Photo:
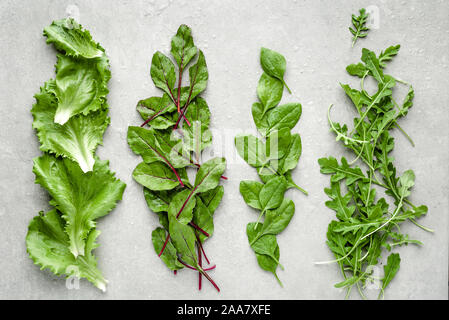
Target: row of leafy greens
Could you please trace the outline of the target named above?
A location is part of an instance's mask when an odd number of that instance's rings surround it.
[[[406,115],[413,104],[414,91],[411,85],[385,73],[386,64],[398,54],[400,45],[389,47],[378,55],[367,49],[362,50],[361,62],[349,65],[346,69],[348,73],[361,79],[361,89],[357,90],[344,83],[341,86],[355,108],[357,115],[353,121],[353,128],[332,121],[330,117],[331,104],[328,111],[328,117],[331,130],[336,134],[336,140],[342,142],[344,147],[354,153],[354,159],[349,161],[343,156],[340,161],[333,157],[322,158],[318,160],[321,173],[330,175],[330,187],[324,190],[330,199],[325,206],[335,211],[337,220],[333,220],[328,226],[327,244],[337,260],[320,263],[338,263],[344,280],[334,286],[338,288],[346,288],[348,297],[354,285],[361,295],[365,299],[364,289],[376,286],[379,290],[379,298],[383,297],[385,289],[399,271],[401,258],[398,253],[390,253],[383,268],[384,274],[378,280],[376,269],[380,263],[384,251],[390,252],[396,247],[411,244],[421,245],[419,241],[410,239],[408,235],[401,232],[400,225],[407,220],[426,230],[432,231],[420,225],[416,220],[426,214],[428,210],[426,206],[413,204],[409,198],[415,182],[415,176],[412,170],[406,170],[399,176],[391,153],[394,148],[394,139],[391,134],[391,130],[398,129],[414,144],[398,123]],[[393,96],[394,90],[398,83],[408,86],[408,92],[399,104]],[[364,87],[364,80],[369,77],[378,85],[375,93],[369,93]],[[386,199],[378,195],[380,190],[385,190]]]
[[[95,241],[100,233],[96,228],[96,219],[108,214],[122,198],[125,186],[109,169],[108,161],[102,161],[95,154],[96,147],[101,144],[103,135],[110,121],[106,99],[108,91],[107,84],[110,78],[109,62],[103,48],[91,38],[89,31],[85,30],[74,19],[62,19],[53,23],[44,29],[44,34],[47,38],[47,43],[53,43],[57,50],[56,77],[47,81],[35,96],[36,101],[31,110],[34,119],[33,127],[37,132],[43,155],[34,159],[33,171],[36,177],[36,182],[46,189],[51,197],[50,204],[54,208],[47,213],[41,212],[30,222],[26,239],[27,250],[33,261],[43,269],[48,269],[57,275],[62,275],[86,278],[104,292],[107,282],[97,267],[97,261],[92,252],[98,245]]]
[[[161,226],[152,231],[152,240],[155,251],[168,268],[175,271],[186,268],[197,271],[199,275],[199,289],[201,289],[202,277],[206,277],[219,292],[218,287],[208,274],[215,266],[204,267],[204,260],[211,264],[204,251],[203,244],[214,232],[213,216],[223,196],[224,188],[219,184],[226,167],[226,159],[217,157],[201,163],[201,152],[212,144],[212,136],[209,129],[210,121],[210,110],[205,100],[199,96],[206,88],[208,77],[208,72],[204,54],[194,44],[190,27],[181,25],[171,42],[171,54],[176,62],[177,68],[170,58],[158,51],[153,55],[150,72],[153,83],[165,93],[160,97],[151,97],[138,102],[137,109],[144,121],[141,126],[130,126],[128,130],[128,143],[133,152],[141,156],[143,161],[133,170],[133,179],[143,186],[143,190],[148,207],[157,215]],[[183,75],[191,61],[192,65],[188,68],[189,86],[182,86]],[[190,182],[187,173],[188,169],[196,172],[194,184]]]
[[[279,105],[284,91],[284,86],[290,91],[284,80],[284,75],[286,68],[286,59],[280,54],[267,48],[261,48],[260,60],[263,71],[257,87],[257,93],[259,101],[252,104],[252,113],[253,119],[262,139],[250,134],[241,134],[235,137],[235,144],[238,154],[251,166],[257,169],[258,174],[262,182],[245,180],[240,182],[239,190],[247,205],[261,212],[257,221],[249,223],[246,230],[249,243],[255,253],[259,265],[262,269],[273,273],[278,281],[282,285],[276,273],[278,266],[283,268],[279,262],[280,252],[276,237],[281,232],[287,227],[294,214],[295,208],[293,201],[284,197],[286,190],[290,188],[295,188],[306,194],[308,193],[293,182],[291,173],[298,163],[302,149],[300,134],[291,132],[299,120],[302,110],[301,103],[290,103]]]

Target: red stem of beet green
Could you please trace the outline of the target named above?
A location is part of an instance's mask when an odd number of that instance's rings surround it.
[[[183,261],[179,258],[178,257],[178,261],[186,267],[188,268],[196,271],[197,269],[189,265]]]
[[[206,255],[200,240],[198,235],[199,234],[195,233],[196,239],[197,237],[197,242],[208,264],[210,264],[210,262]]]
[[[166,245],[167,245],[170,238],[170,234],[168,234],[161,250],[159,254],[158,253],[159,258],[163,253],[166,247]]]
[[[165,162],[170,168],[174,173],[177,178],[177,179],[182,187],[185,187],[179,175],[176,170],[166,158],[154,148],[153,148],[150,146],[149,146],[152,150],[156,152]]]
[[[204,230],[192,222],[189,222],[190,225],[197,230],[202,233],[206,236],[208,237],[211,235]],[[162,255],[168,242],[170,238],[170,235],[168,234],[165,241],[163,246],[159,254],[159,258]],[[208,260],[207,258],[206,256],[206,260]],[[203,252],[204,254],[204,251]]]
[[[216,265],[213,265],[213,266],[203,269],[204,271],[208,271],[212,270],[216,268]]]
[[[177,275],[177,270],[174,270],[174,275]]]
[[[202,233],[207,237],[208,237],[211,235],[209,234],[204,230],[191,221],[191,222],[188,223],[197,230]]]
[[[212,280],[212,278],[204,271],[206,270],[202,270],[202,274],[206,277],[207,281],[208,279],[210,283],[211,281],[211,284],[215,287],[218,292],[220,292],[220,290],[216,283]]]
[[[197,246],[198,256],[198,263],[201,268],[202,268],[202,262],[201,249],[199,245]],[[200,271],[199,273],[199,290],[201,290],[202,284],[202,275]]]
[[[168,106],[167,106],[163,108],[155,114],[147,119],[140,127],[143,127],[159,115],[161,114],[161,112],[165,110]]]

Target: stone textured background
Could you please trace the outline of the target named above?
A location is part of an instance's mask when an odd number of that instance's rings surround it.
[[[345,293],[332,287],[341,277],[336,265],[315,266],[313,262],[333,258],[325,243],[326,226],[335,215],[323,205],[327,198],[322,189],[329,185],[329,177],[320,174],[317,158],[329,155],[340,156],[344,154],[343,148],[328,130],[326,112],[330,103],[335,103],[333,118],[348,121],[354,113],[338,82],[357,84],[345,71],[346,65],[359,61],[362,46],[378,51],[397,43],[403,45],[400,54],[388,67],[387,72],[413,84],[416,92],[415,105],[401,124],[416,142],[415,148],[397,131],[394,155],[399,172],[412,168],[416,174],[416,185],[412,194],[412,202],[429,205],[429,214],[420,222],[436,230],[434,234],[426,233],[410,223],[404,224],[403,231],[424,242],[424,247],[411,246],[399,249],[402,259],[400,272],[387,290],[386,298],[409,299],[448,299],[448,238],[449,146],[448,117],[449,83],[448,73],[449,1],[255,1],[158,1],[12,1],[0,0],[0,89],[1,198],[0,217],[0,298],[69,299],[342,299]],[[81,281],[79,290],[67,290],[64,279],[39,270],[27,256],[25,244],[28,221],[40,211],[48,208],[48,194],[33,181],[32,158],[40,154],[30,112],[34,95],[45,81],[54,76],[55,50],[46,43],[41,30],[53,20],[69,15],[75,16],[105,48],[111,62],[112,77],[108,99],[112,121],[98,153],[102,159],[108,159],[117,176],[128,184],[123,200],[111,214],[99,221],[101,247],[96,250],[100,267],[109,282],[107,293],[102,293],[86,281]],[[149,235],[157,224],[157,219],[146,206],[141,188],[131,179],[131,171],[141,160],[129,150],[126,141],[127,126],[142,123],[134,107],[139,99],[160,94],[151,81],[149,71],[152,54],[157,50],[168,53],[171,39],[181,22],[192,26],[195,43],[205,53],[210,75],[208,87],[204,95],[212,111],[212,128],[227,133],[220,143],[220,132],[214,132],[215,144],[223,148],[229,162],[223,202],[215,214],[216,233],[206,244],[206,251],[217,267],[211,274],[223,291],[218,294],[207,282],[200,293],[197,289],[197,273],[182,271],[176,276],[169,272],[154,252]],[[304,107],[300,122],[294,130],[302,134],[303,154],[293,178],[311,194],[307,197],[292,189],[286,194],[296,202],[296,214],[290,225],[278,238],[284,271],[278,271],[285,288],[279,287],[273,276],[260,269],[246,239],[245,228],[247,222],[256,220],[256,213],[245,205],[237,190],[240,179],[256,179],[256,172],[236,158],[232,144],[235,133],[255,129],[249,109],[256,98],[256,86],[260,75],[259,52],[261,45],[282,52],[287,60],[286,81],[295,94],[285,92],[283,101],[300,101]],[[379,10],[379,27],[351,48],[351,36],[348,29],[351,14],[371,4]],[[355,290],[351,297],[359,298]]]

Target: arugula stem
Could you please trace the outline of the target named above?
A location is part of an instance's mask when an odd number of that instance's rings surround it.
[[[428,232],[433,233],[434,231],[434,230],[424,226],[418,223],[415,219],[411,218],[409,218],[410,221],[420,228]]]
[[[397,122],[395,122],[394,125],[395,126],[404,134],[409,141],[414,148],[415,146],[415,144],[411,137],[409,136]]]

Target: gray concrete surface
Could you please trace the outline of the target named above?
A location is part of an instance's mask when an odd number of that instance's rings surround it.
[[[362,47],[380,50],[397,43],[403,45],[400,54],[388,68],[388,72],[413,84],[416,92],[415,106],[401,124],[416,142],[414,149],[400,133],[395,133],[397,145],[394,154],[399,171],[413,168],[417,176],[412,200],[429,205],[429,215],[420,221],[436,231],[432,235],[407,223],[402,230],[425,243],[423,247],[411,246],[399,249],[402,258],[401,269],[387,291],[386,299],[448,299],[448,250],[449,134],[448,129],[449,65],[449,1],[218,1],[33,1],[14,1],[0,0],[0,88],[1,199],[0,216],[0,298],[7,299],[284,299],[341,299],[345,294],[332,286],[341,279],[336,265],[315,266],[312,262],[331,259],[331,255],[325,243],[326,226],[334,216],[323,204],[327,199],[322,189],[329,185],[329,177],[320,174],[317,158],[328,155],[343,155],[343,149],[328,130],[326,112],[329,103],[335,103],[334,118],[349,120],[352,111],[338,82],[357,83],[344,72],[347,64],[359,61]],[[101,247],[96,251],[100,266],[109,282],[106,294],[101,292],[85,281],[81,281],[79,290],[67,290],[65,280],[39,270],[28,257],[24,241],[30,219],[48,206],[48,196],[40,186],[34,184],[31,159],[40,154],[30,112],[34,95],[45,81],[54,76],[55,50],[45,43],[41,30],[53,20],[64,17],[69,13],[78,16],[79,20],[106,49],[111,61],[112,77],[108,99],[112,121],[98,153],[102,159],[110,159],[111,168],[128,184],[122,203],[109,215],[99,221]],[[218,294],[208,283],[200,293],[197,289],[197,274],[184,270],[175,277],[159,260],[152,247],[150,233],[158,221],[146,206],[141,189],[131,178],[131,172],[140,159],[129,150],[126,141],[127,126],[141,123],[134,106],[138,99],[161,94],[150,81],[149,70],[152,54],[157,50],[168,53],[171,38],[181,22],[192,26],[196,45],[204,51],[211,79],[204,97],[210,106],[216,144],[221,148],[219,138],[225,130],[225,155],[229,162],[224,200],[215,215],[216,233],[205,247],[218,269],[210,273],[223,290]],[[296,202],[296,214],[288,228],[279,237],[281,260],[286,269],[278,273],[286,287],[280,288],[273,277],[259,268],[246,240],[245,223],[256,220],[256,213],[245,205],[238,192],[238,184],[241,179],[256,179],[255,171],[237,160],[232,145],[232,138],[238,132],[254,129],[249,108],[256,98],[256,85],[261,71],[258,58],[261,45],[283,53],[287,60],[286,80],[295,95],[284,94],[284,101],[301,101],[304,114],[295,130],[302,134],[303,155],[293,177],[311,193],[308,197],[292,190],[287,195]],[[351,13],[371,5],[379,10],[378,29],[373,30],[352,49],[348,27]]]

